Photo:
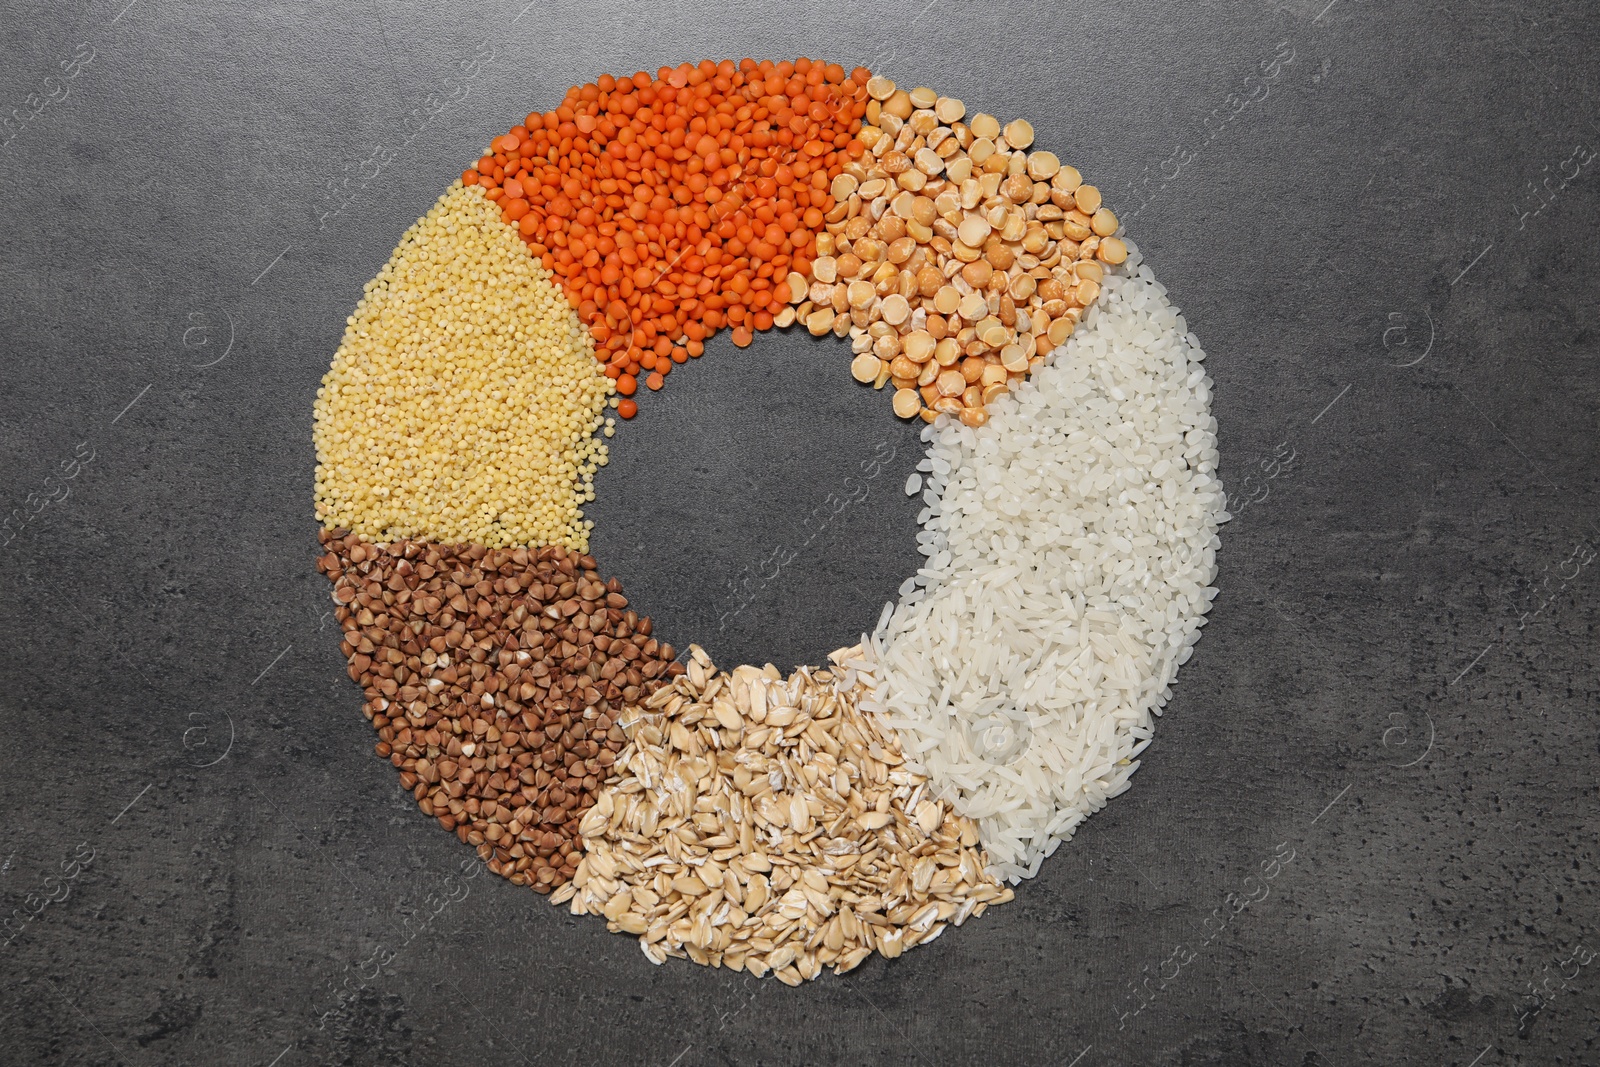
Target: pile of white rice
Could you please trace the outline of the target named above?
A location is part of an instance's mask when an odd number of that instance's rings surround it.
[[[923,432],[931,448],[919,467],[928,479],[919,545],[927,563],[903,588],[870,641],[882,674],[872,707],[898,731],[906,750],[958,811],[978,821],[994,875],[1012,881],[1036,875],[1042,862],[1089,815],[1127,788],[1179,666],[1187,661],[1213,597],[1218,523],[1226,521],[1203,350],[1131,244],[1127,264],[1105,279],[1103,297],[1068,342],[1019,389],[991,406],[989,424],[973,430],[947,418]]]

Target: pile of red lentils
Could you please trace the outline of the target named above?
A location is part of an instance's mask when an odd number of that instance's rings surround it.
[[[801,58],[795,61],[708,61],[574,86],[555,110],[532,114],[500,138],[461,180],[481,187],[560,283],[594,336],[596,352],[623,398],[617,409],[624,419],[637,413],[636,388],[660,389],[673,367],[703,353],[705,340],[726,325],[738,346],[749,345],[755,330],[768,330],[791,299],[786,279],[792,272],[808,277],[819,231],[837,205],[829,189],[845,164],[866,151],[856,136],[867,108],[869,72]]]

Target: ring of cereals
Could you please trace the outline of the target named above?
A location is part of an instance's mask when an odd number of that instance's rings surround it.
[[[1210,608],[1224,506],[1203,350],[1095,187],[1054,153],[1036,148],[1031,124],[968,113],[960,101],[865,71],[804,59],[721,61],[597,79],[498,137],[410,230],[364,293],[317,397],[317,508],[343,650],[386,759],[420,808],[506,879],[635,938],[653,964],[675,957],[797,983],[921,945],[1004,902],[1085,819],[1126,788]],[[693,643],[684,662],[587,550],[592,524],[583,514],[617,434],[682,361],[733,355],[705,343],[723,328],[741,348],[759,331],[799,324],[819,339],[813,358],[834,360],[900,419],[921,419],[927,452],[905,489],[924,498],[917,541],[924,560],[873,629],[817,667],[717,666]]]

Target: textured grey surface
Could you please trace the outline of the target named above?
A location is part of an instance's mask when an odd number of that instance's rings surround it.
[[[1472,1065],[1595,1063],[1600,980],[1596,815],[1600,456],[1596,446],[1600,173],[1578,161],[1600,143],[1599,24],[1586,4],[1164,3],[713,5],[340,5],[4,2],[1,21],[0,322],[4,322],[0,502],[13,515],[0,556],[0,702],[5,724],[0,823],[0,1062],[77,1064],[854,1063]],[[1131,791],[1093,819],[1010,904],[906,957],[793,989],[678,963],[652,968],[634,945],[490,876],[463,877],[466,849],[417,812],[372,747],[312,562],[310,403],[349,309],[400,233],[491,135],[596,73],[745,53],[855,60],[1035,125],[1039,139],[1100,184],[1207,346],[1226,485],[1248,504],[1224,530],[1219,600]],[[600,487],[598,553],[676,643],[699,640],[719,657],[815,658],[863,627],[912,564],[914,506],[898,493],[917,443],[845,377],[841,350],[789,335],[738,352],[720,340],[620,435]],[[858,504],[829,504],[879,444],[896,455]],[[725,616],[748,567],[755,598],[730,621]]]

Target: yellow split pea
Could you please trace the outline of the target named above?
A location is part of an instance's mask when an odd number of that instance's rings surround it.
[[[316,399],[314,438],[317,450],[316,505],[318,520],[382,543],[405,537],[447,542],[476,542],[490,547],[559,545],[586,552],[592,521],[583,519],[582,504],[594,499],[593,474],[607,462],[607,447],[595,437],[614,386],[594,357],[591,336],[550,276],[479,188],[456,183],[403,238],[356,308]]]

